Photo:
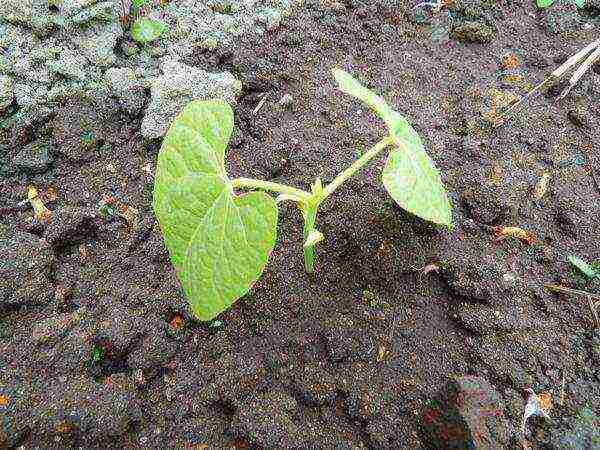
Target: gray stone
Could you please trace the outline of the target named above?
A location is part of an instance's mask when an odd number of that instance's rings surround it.
[[[175,117],[189,101],[200,99],[204,100],[219,98],[234,104],[242,88],[241,82],[228,72],[218,73],[210,73],[203,70],[191,67],[167,57],[162,62],[162,75],[152,81],[151,90],[152,98],[142,123],[141,133],[147,138],[158,138],[164,135],[168,127]]]

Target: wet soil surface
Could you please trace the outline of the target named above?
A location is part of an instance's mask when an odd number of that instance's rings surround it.
[[[600,207],[598,138],[600,75],[592,70],[561,104],[554,104],[557,88],[541,95],[501,128],[489,125],[502,99],[518,96],[595,37],[588,27],[548,30],[549,17],[527,1],[460,2],[424,23],[408,3],[353,2],[310,4],[269,34],[242,39],[235,47],[195,53],[184,62],[212,71],[229,70],[244,81],[244,94],[236,108],[236,127],[229,154],[230,171],[305,188],[318,176],[327,182],[384,134],[383,126],[368,110],[336,90],[329,69],[341,65],[384,96],[415,125],[442,174],[453,203],[456,226],[453,231],[437,228],[400,210],[386,194],[379,180],[383,161],[378,161],[344,185],[323,207],[317,225],[327,238],[319,248],[315,277],[304,272],[301,248],[301,217],[293,205],[282,205],[277,245],[264,274],[248,295],[209,326],[195,321],[187,308],[151,210],[153,174],[160,141],[144,142],[139,135],[140,117],[130,117],[115,103],[72,98],[50,121],[3,134],[6,167],[0,182],[0,315],[0,448],[308,448],[388,449],[436,447],[423,421],[429,403],[455,376],[472,375],[485,379],[497,393],[507,435],[501,443],[473,448],[523,448],[520,427],[528,389],[552,393],[554,421],[531,420],[527,439],[533,448],[557,448],[558,430],[571,430],[582,406],[600,411],[600,334],[586,297],[550,294],[543,285],[551,282],[600,295],[599,279],[588,280],[565,261],[568,254],[590,261],[600,260]],[[28,183],[36,184],[52,215],[49,221],[34,219],[32,210],[21,206]],[[492,227],[519,226],[536,238],[528,242],[510,235],[499,241]],[[47,135],[48,151],[41,156],[26,145]],[[101,204],[105,195],[112,196],[110,208]]]

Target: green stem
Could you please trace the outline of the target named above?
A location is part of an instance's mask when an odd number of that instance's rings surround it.
[[[333,193],[337,188],[369,162],[376,156],[391,144],[393,143],[393,139],[388,136],[380,141],[342,172],[331,181],[323,190],[322,198],[324,199]]]
[[[318,207],[314,206],[315,207],[309,207],[303,211],[304,224],[303,231],[303,242],[305,242],[310,232],[314,229]],[[314,272],[314,262],[315,256],[314,245],[309,246],[304,246],[304,260],[305,264],[306,272],[310,274]]]
[[[278,183],[241,177],[243,178],[237,178],[232,180],[233,187],[259,189],[291,195],[299,197],[300,199],[307,200],[310,198],[311,194],[305,191],[295,188]]]

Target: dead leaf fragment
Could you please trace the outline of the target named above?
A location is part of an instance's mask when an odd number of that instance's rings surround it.
[[[178,330],[184,327],[185,323],[184,319],[179,315],[175,315],[170,322],[171,326],[174,330]]]
[[[519,239],[525,242],[530,245],[534,244],[538,240],[535,236],[529,232],[519,227],[509,227],[499,226],[497,227],[491,227],[494,232],[495,232],[497,240],[499,241],[507,237],[514,237]]]
[[[377,360],[379,362],[386,360],[391,353],[389,349],[388,349],[386,345],[380,345],[378,349],[378,353]]]
[[[114,207],[119,215],[126,220],[132,230],[137,229],[138,223],[139,211],[135,208],[134,208],[115,198],[114,196],[105,194],[103,197],[103,202]]]
[[[550,179],[550,175],[548,172],[544,172],[542,176],[536,185],[534,189],[534,196],[537,200],[541,200],[543,198],[546,193],[548,189]]]
[[[550,394],[547,393],[537,394],[531,389],[527,389],[529,396],[524,412],[522,424],[522,431],[524,435],[526,431],[526,424],[528,419],[533,416],[540,416],[550,420],[549,412],[552,407],[552,400]]]
[[[9,398],[6,395],[0,394],[0,407],[7,406],[9,402]]]
[[[47,208],[42,199],[39,195],[37,188],[33,185],[29,185],[27,189],[27,196],[30,203],[34,211],[34,216],[37,220],[48,223],[52,220],[52,212]]]
[[[519,58],[516,54],[512,53],[510,53],[505,55],[502,59],[502,64],[503,68],[508,69],[514,69],[519,67],[521,63]]]

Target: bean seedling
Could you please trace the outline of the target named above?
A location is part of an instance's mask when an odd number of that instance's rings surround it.
[[[349,74],[339,69],[334,69],[333,74],[340,89],[371,107],[387,126],[388,135],[363,154],[325,186],[318,177],[308,191],[274,182],[248,178],[229,178],[225,166],[226,149],[233,130],[233,110],[224,100],[191,101],[170,125],[159,153],[154,190],[153,206],[176,272],[193,311],[200,320],[208,321],[230,307],[237,299],[246,294],[264,270],[277,237],[278,203],[291,200],[299,207],[304,221],[303,238],[304,263],[308,273],[314,272],[315,246],[325,238],[315,225],[319,207],[337,188],[372,160],[390,147],[382,176],[382,183],[392,198],[404,209],[426,220],[452,227],[451,206],[437,170],[424,148],[421,138],[404,117],[389,106],[384,99],[363,86]],[[240,196],[235,191],[241,189],[251,191]],[[264,191],[278,193],[275,198]]]

